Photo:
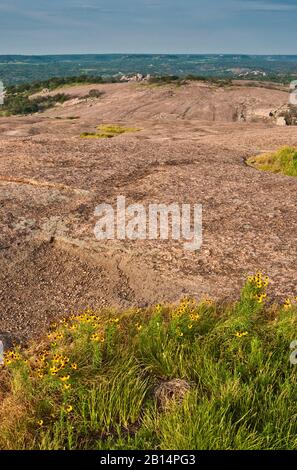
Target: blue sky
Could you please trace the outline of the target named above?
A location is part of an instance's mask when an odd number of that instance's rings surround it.
[[[134,52],[139,53],[239,53],[270,54],[297,54],[297,0],[49,0],[0,0],[0,54],[41,54]]]

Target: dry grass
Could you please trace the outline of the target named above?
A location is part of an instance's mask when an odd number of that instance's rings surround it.
[[[178,379],[173,379],[169,381],[162,381],[156,388],[154,394],[156,400],[160,410],[165,411],[169,409],[172,405],[177,403],[181,404],[185,397],[187,393],[191,390],[191,386],[186,380]]]

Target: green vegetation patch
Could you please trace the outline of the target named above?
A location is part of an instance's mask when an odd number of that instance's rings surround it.
[[[8,94],[5,98],[4,104],[2,108],[3,112],[7,115],[25,115],[34,113],[38,112],[42,112],[54,106],[59,103],[62,104],[71,98],[70,96],[63,93],[59,93],[54,95],[39,96],[32,98],[26,93],[19,93],[15,94]]]
[[[51,91],[57,88],[65,86],[70,86],[95,84],[110,83],[114,83],[120,81],[115,77],[110,77],[104,78],[100,76],[82,75],[77,76],[61,77],[52,77],[46,80],[34,80],[27,83],[23,83],[12,85],[7,86],[6,89],[7,93],[12,94],[21,93],[25,93],[32,94],[42,90],[47,89]]]
[[[112,138],[119,135],[126,133],[133,132],[137,132],[141,130],[138,128],[126,127],[118,125],[109,125],[103,124],[97,127],[97,128],[99,132],[84,132],[80,134],[81,139],[82,138]]]
[[[251,157],[247,160],[247,164],[260,170],[273,172],[274,173],[279,173],[290,176],[297,176],[297,149],[293,147],[286,146],[275,152],[261,155],[255,157]]]
[[[1,115],[7,116],[11,115],[30,114],[44,111],[54,106],[59,103],[63,103],[72,98],[72,97],[64,93],[58,93],[54,95],[50,95],[49,92],[63,86],[72,86],[84,84],[100,84],[118,81],[114,79],[108,79],[104,80],[101,76],[95,77],[84,75],[81,76],[65,77],[55,77],[42,81],[34,81],[29,83],[6,86],[4,104],[1,108]],[[97,89],[92,89],[87,96],[89,98],[99,98],[103,93]],[[30,97],[34,94],[44,90],[49,93],[44,96]]]
[[[177,306],[158,305],[148,309],[132,309],[119,314],[110,309],[73,315],[52,326],[46,338],[24,349],[18,348],[5,352],[5,363],[0,374],[1,393],[0,416],[0,449],[207,449],[297,449],[296,397],[297,389],[297,367],[290,363],[290,343],[297,338],[297,308],[293,299],[287,299],[282,306],[271,305],[267,300],[268,278],[259,273],[248,278],[238,301],[229,305],[219,305],[207,299],[199,303],[186,298]]]

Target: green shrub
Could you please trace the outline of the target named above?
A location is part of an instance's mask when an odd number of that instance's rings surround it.
[[[96,98],[100,98],[104,93],[102,91],[95,89],[91,89],[88,94],[87,97]]]
[[[54,106],[59,103],[62,104],[71,98],[70,96],[63,93],[60,93],[55,95],[41,96],[31,98],[25,94],[9,95],[6,97],[5,102],[3,108],[7,113],[9,115],[17,115],[21,114],[25,115],[44,111]]]

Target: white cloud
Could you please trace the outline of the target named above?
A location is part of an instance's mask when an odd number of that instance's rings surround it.
[[[297,5],[290,3],[283,3],[277,2],[275,3],[271,1],[259,0],[241,0],[239,1],[234,1],[234,5],[233,5],[235,9],[254,11],[280,12],[284,11],[284,12],[297,10]]]

